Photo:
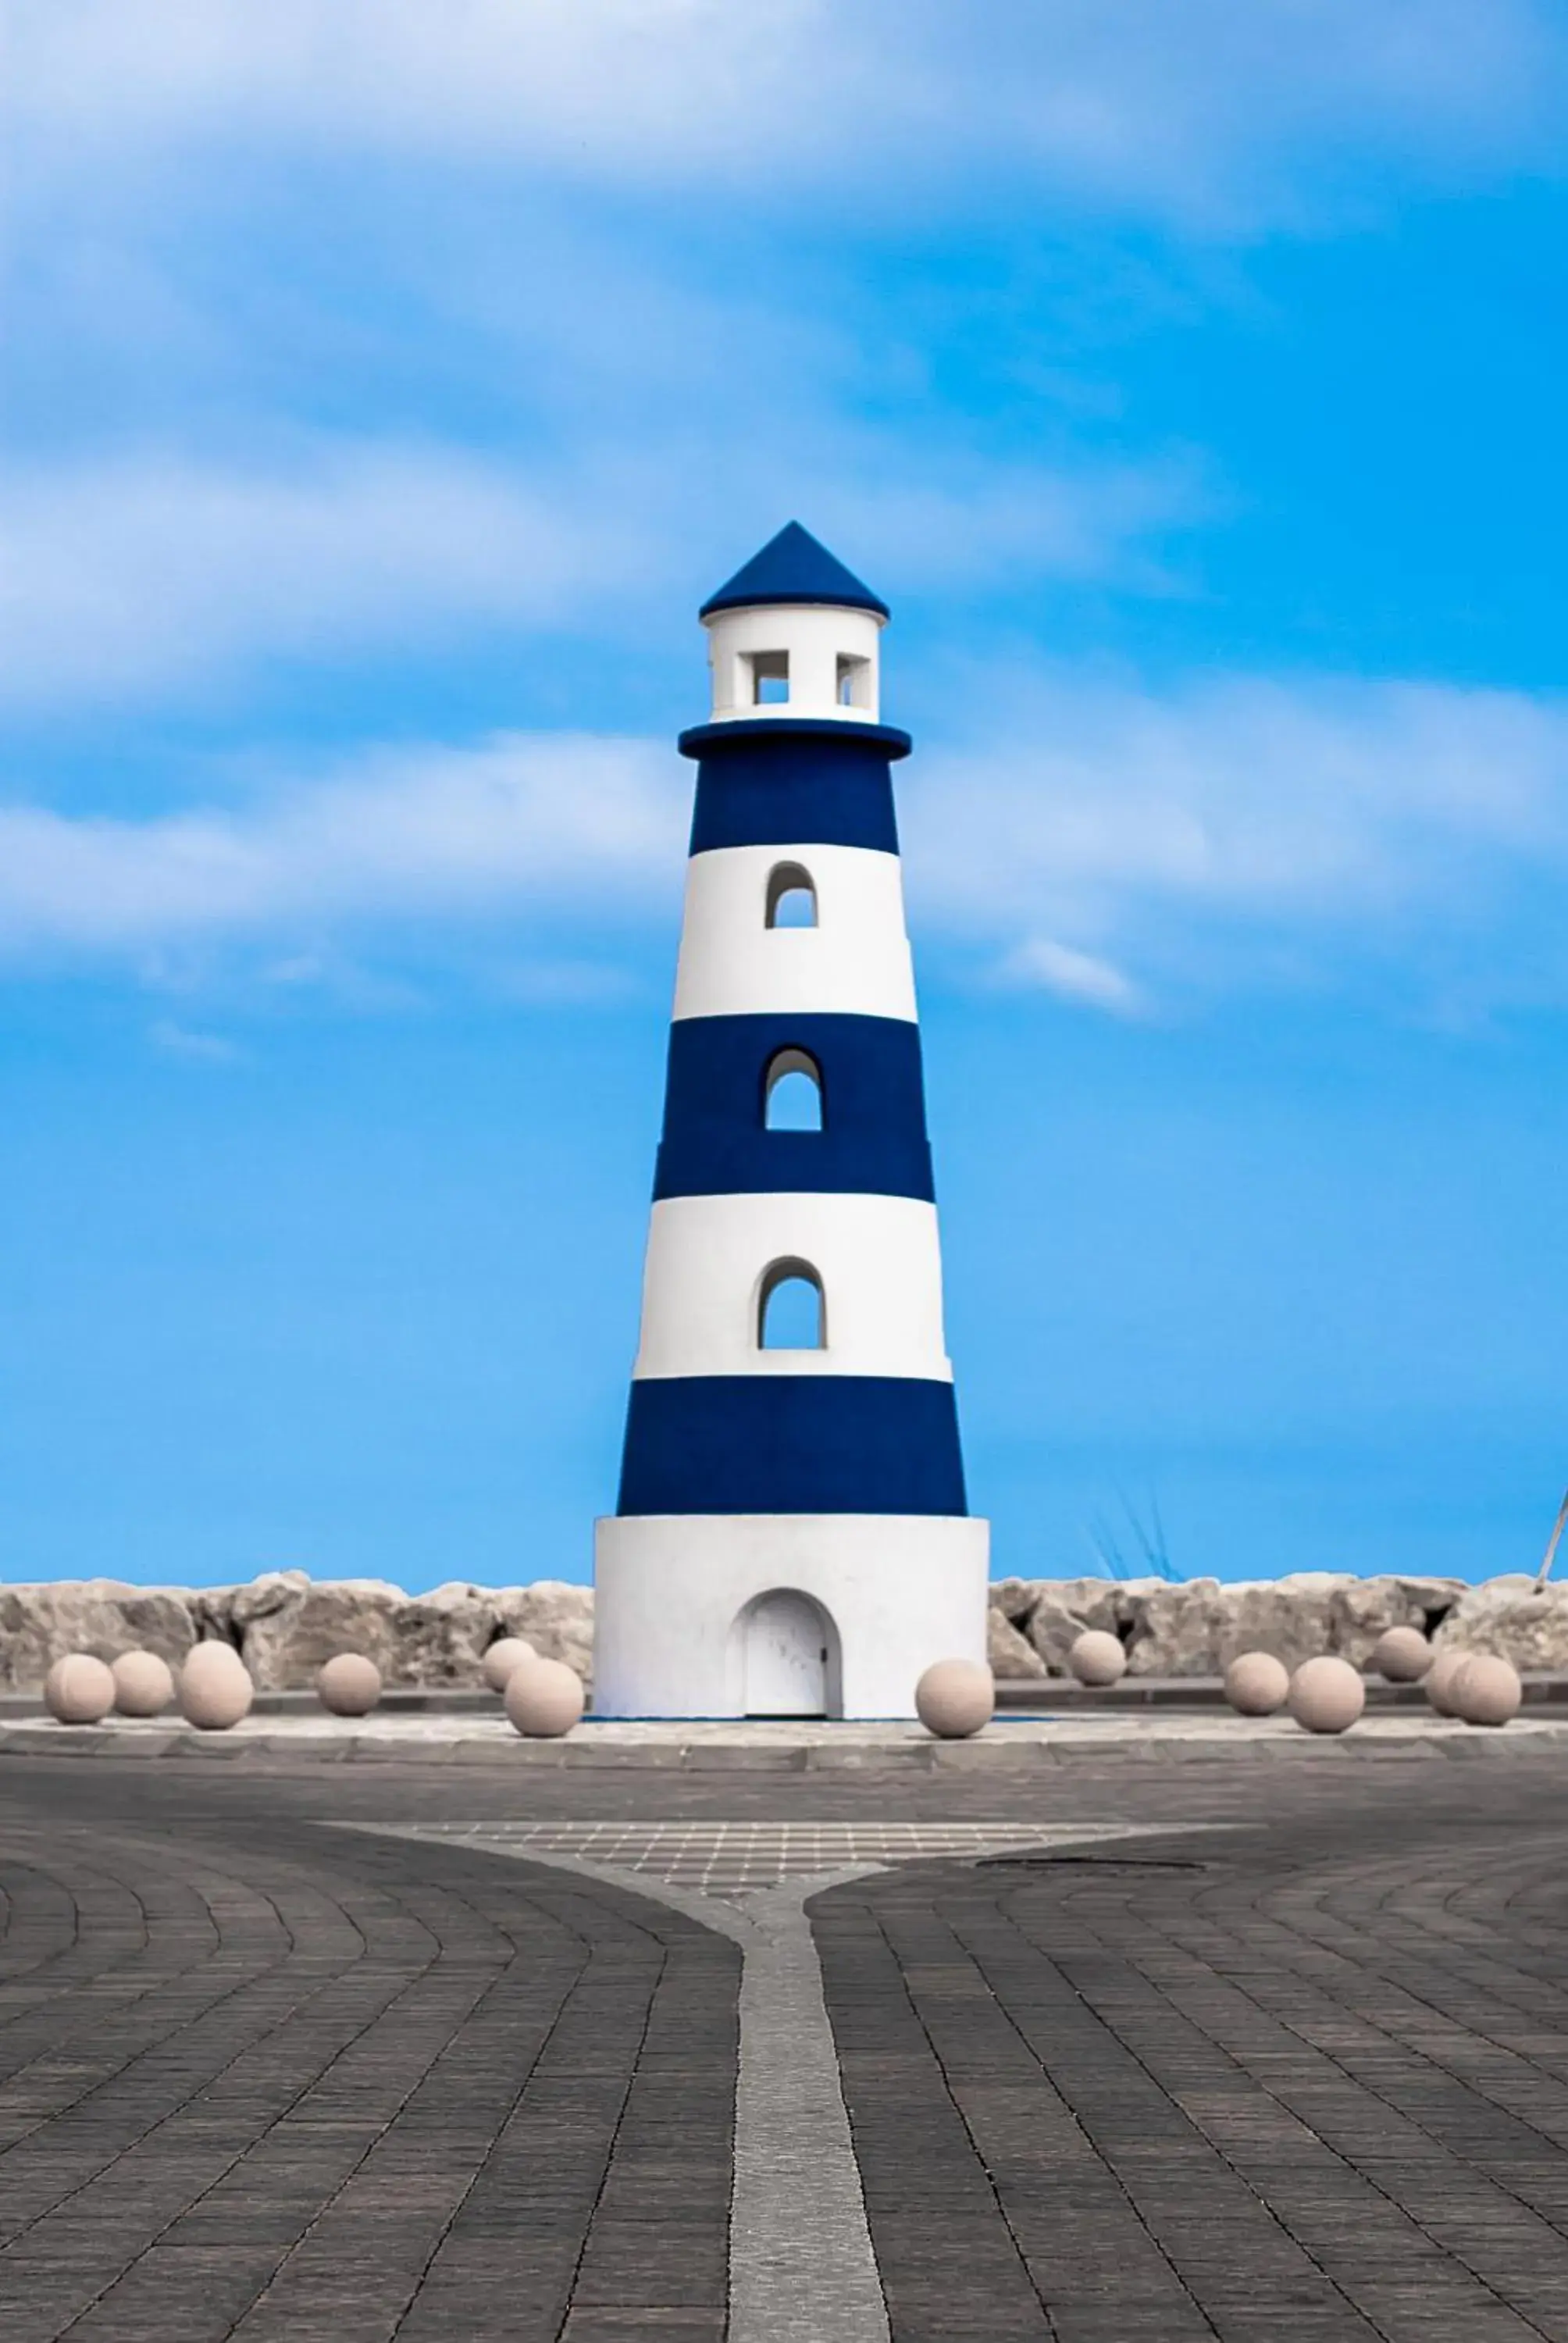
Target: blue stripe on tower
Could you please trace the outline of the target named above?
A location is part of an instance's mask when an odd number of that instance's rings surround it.
[[[679,735],[681,753],[699,759],[690,852],[749,845],[822,843],[898,852],[890,762],[910,753],[910,737],[895,728],[822,719],[746,719],[696,727]]]
[[[618,1506],[619,1514],[872,1513],[957,1516],[968,1513],[953,1385],[929,1379],[811,1374],[644,1379],[632,1383]]]
[[[672,1024],[668,1055],[664,1128],[657,1165],[654,1197],[774,1192],[875,1193],[933,1201],[931,1161],[926,1126],[919,1028],[910,1021],[849,1014],[769,1014],[686,1018]],[[823,1115],[820,1131],[770,1131],[764,1126],[767,1069],[781,1051],[805,1051],[819,1071]]]

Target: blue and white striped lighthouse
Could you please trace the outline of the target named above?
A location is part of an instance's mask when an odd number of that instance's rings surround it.
[[[643,1300],[617,1513],[597,1525],[596,1709],[606,1715],[911,1715],[916,1679],[937,1658],[984,1658],[988,1525],[968,1515],[952,1379],[943,1332],[940,1247],[890,770],[911,743],[879,719],[879,648],[888,608],[799,524],[789,524],[703,607],[713,678],[711,720],[681,735],[681,751],[698,760],[695,811]]]

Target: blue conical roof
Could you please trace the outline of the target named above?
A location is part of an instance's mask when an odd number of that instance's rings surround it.
[[[699,615],[702,619],[726,608],[770,604],[816,604],[867,609],[887,618],[890,614],[887,606],[798,522],[791,520],[702,605]]]

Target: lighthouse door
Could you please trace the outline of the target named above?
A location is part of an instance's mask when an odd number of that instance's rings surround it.
[[[779,1591],[761,1596],[751,1607],[745,1619],[745,1712],[749,1716],[820,1717],[827,1714],[829,1627],[816,1602],[799,1593]]]

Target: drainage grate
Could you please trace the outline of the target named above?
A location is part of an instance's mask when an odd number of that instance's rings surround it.
[[[1105,1871],[1131,1871],[1161,1870],[1200,1872],[1214,1868],[1209,1861],[1191,1858],[1055,1853],[1042,1850],[1005,1853],[977,1857],[975,1867],[1039,1870],[1077,1867]]]

